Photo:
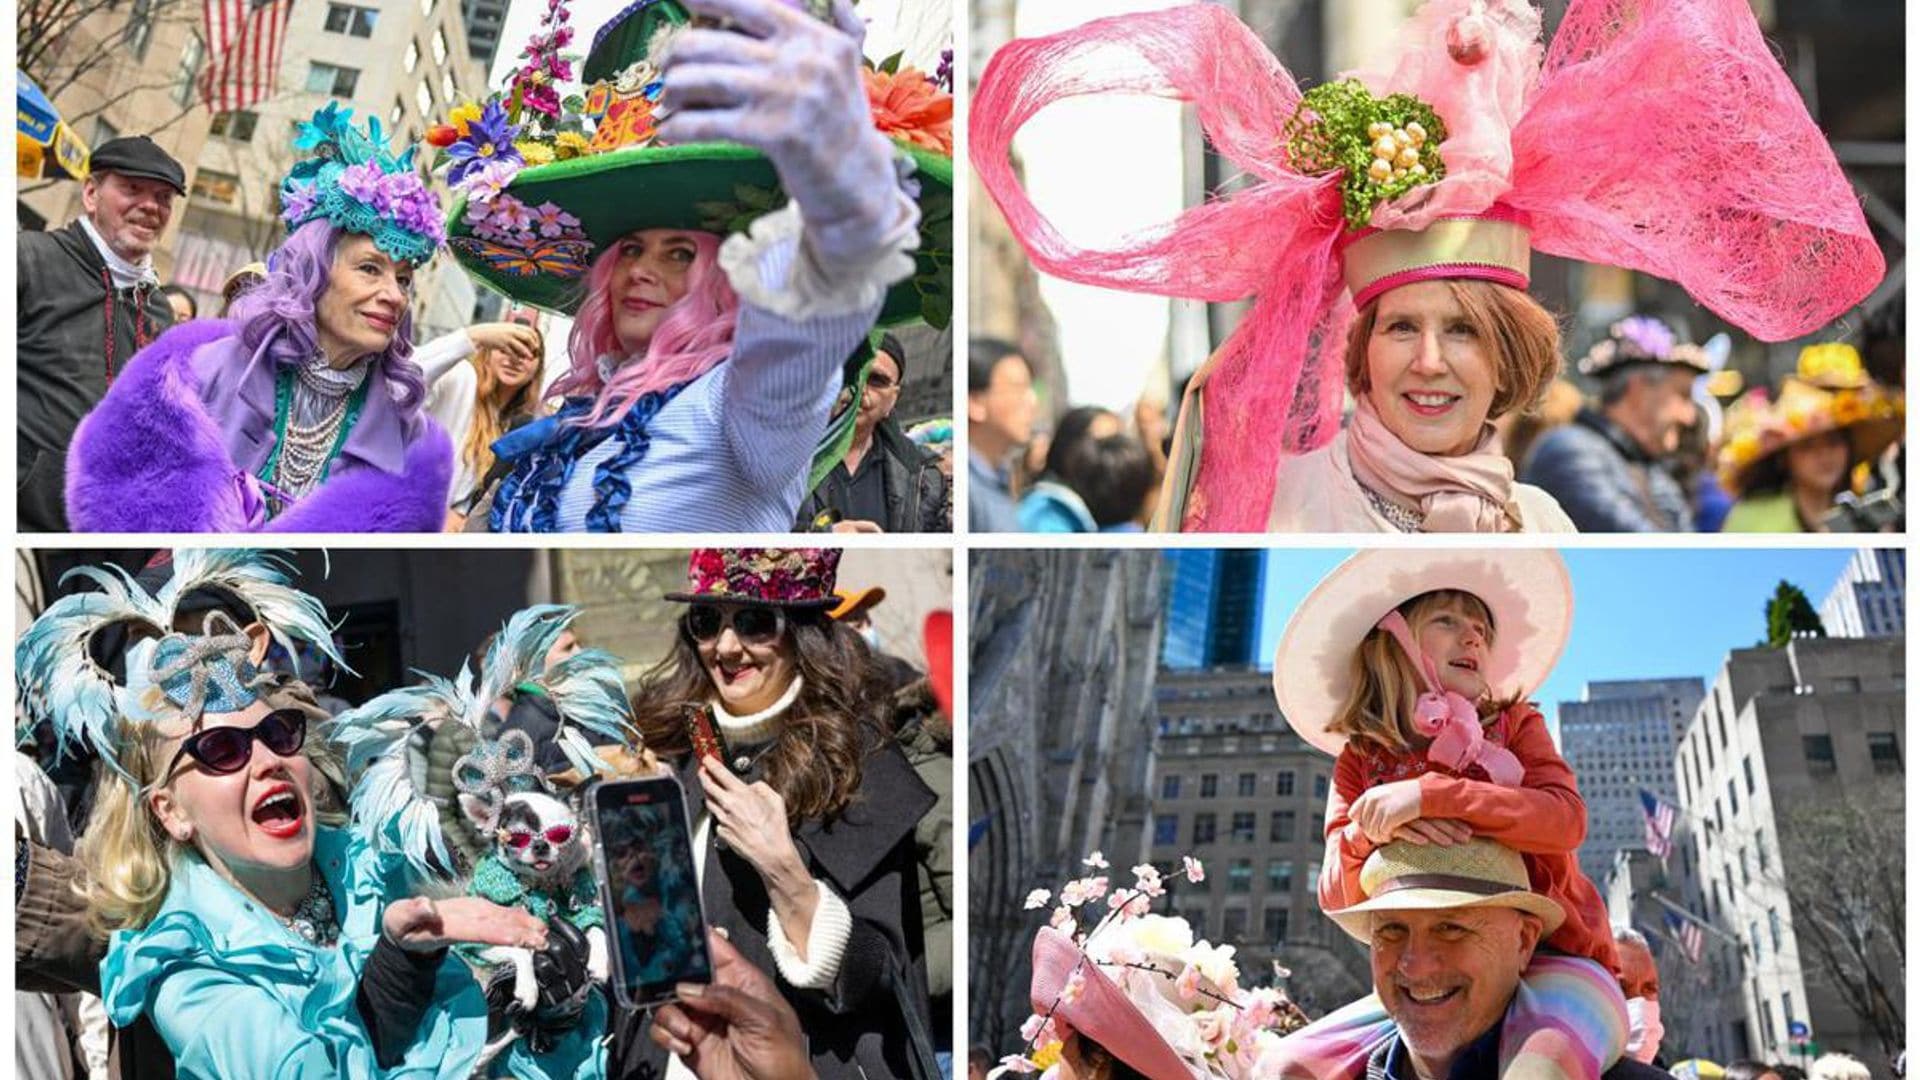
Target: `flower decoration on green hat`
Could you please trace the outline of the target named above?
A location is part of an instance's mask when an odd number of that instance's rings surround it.
[[[1366,228],[1376,206],[1400,197],[1420,185],[1435,183],[1446,174],[1438,147],[1447,138],[1446,126],[1432,107],[1411,94],[1399,93],[1378,99],[1358,80],[1347,79],[1320,85],[1306,92],[1283,130],[1292,166],[1307,176],[1344,172],[1340,190],[1345,218],[1352,229]]]
[[[389,257],[416,265],[426,263],[445,240],[441,207],[414,166],[412,146],[397,155],[390,153],[378,118],[368,117],[365,133],[352,125],[353,110],[333,101],[300,124],[294,147],[311,155],[296,164],[281,184],[282,216],[290,232],[311,221],[325,218],[338,229],[368,235]]]

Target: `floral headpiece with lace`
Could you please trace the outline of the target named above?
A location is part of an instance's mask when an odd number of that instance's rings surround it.
[[[371,237],[382,251],[394,259],[417,265],[427,262],[446,240],[441,208],[414,164],[413,146],[397,155],[390,153],[378,117],[368,117],[364,133],[352,125],[353,110],[332,102],[300,124],[294,147],[311,154],[294,166],[281,185],[282,217],[290,232],[311,221],[325,218],[337,228]]]

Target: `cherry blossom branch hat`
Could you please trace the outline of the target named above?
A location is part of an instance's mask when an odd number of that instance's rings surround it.
[[[1571,581],[1559,553],[1546,549],[1449,550],[1423,549],[1366,549],[1344,561],[1319,583],[1292,614],[1276,652],[1273,679],[1276,700],[1285,719],[1303,739],[1321,751],[1338,756],[1346,738],[1326,729],[1353,688],[1352,660],[1356,649],[1381,620],[1407,600],[1435,590],[1459,590],[1480,598],[1494,618],[1494,637],[1482,675],[1495,697],[1535,691],[1555,666],[1570,634],[1573,600]]]
[[[558,51],[573,35],[565,0],[549,0],[547,20],[530,51],[535,54],[509,94],[457,108],[427,138],[443,148],[449,181],[460,196],[448,218],[449,247],[468,274],[520,303],[570,315],[581,301],[581,281],[595,254],[623,235],[644,228],[674,228],[731,235],[787,201],[771,161],[755,149],[728,143],[663,144],[655,131],[662,62],[674,36],[694,18],[677,0],[634,0],[597,30],[581,70],[584,94],[561,100],[553,84],[572,77],[571,64]],[[943,328],[951,316],[952,239],[952,96],[912,69],[866,75],[875,126],[892,139],[922,214],[915,274],[890,288],[878,321],[884,325],[920,319]]]
[[[1011,42],[989,61],[971,105],[972,165],[1038,269],[1074,282],[1212,303],[1253,299],[1248,316],[1188,385],[1159,518],[1173,527],[1222,531],[1263,530],[1278,460],[1322,447],[1339,430],[1345,337],[1357,307],[1386,288],[1421,280],[1467,278],[1526,288],[1531,251],[1628,268],[1674,281],[1719,315],[1768,341],[1804,336],[1863,299],[1884,276],[1884,259],[1831,149],[1766,43],[1745,0],[1572,0],[1551,43],[1541,44],[1541,14],[1525,0],[1427,0],[1384,47],[1380,63],[1305,93],[1249,28],[1220,5],[1198,4],[1097,20],[1057,35]],[[1102,93],[1146,94],[1193,104],[1211,146],[1251,181],[1104,250],[1065,238],[1027,198],[1008,153],[1014,133],[1049,103]]]

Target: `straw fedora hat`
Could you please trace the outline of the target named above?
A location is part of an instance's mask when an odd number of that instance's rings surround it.
[[[1363,864],[1359,885],[1369,899],[1329,914],[1352,938],[1368,941],[1371,913],[1386,911],[1428,911],[1478,907],[1506,907],[1537,915],[1543,922],[1542,940],[1565,922],[1565,910],[1554,900],[1532,890],[1524,860],[1517,852],[1490,840],[1478,839],[1451,846],[1397,842],[1378,847]]]

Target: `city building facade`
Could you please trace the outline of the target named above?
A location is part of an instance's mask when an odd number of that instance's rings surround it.
[[[1260,620],[1265,578],[1266,552],[1255,549],[1182,549],[1166,551],[1167,625],[1160,663],[1171,669],[1266,666],[1268,658],[1258,656]]]
[[[1559,743],[1562,755],[1575,774],[1588,811],[1587,834],[1578,854],[1582,871],[1595,883],[1606,881],[1618,850],[1644,849],[1645,819],[1639,792],[1646,788],[1671,805],[1676,799],[1673,759],[1675,746],[1705,692],[1700,678],[1589,681],[1582,700],[1558,703]]]
[[[1833,587],[1820,604],[1820,617],[1827,634],[1834,637],[1872,637],[1904,635],[1905,551],[1898,548],[1866,548],[1855,551]]]
[[[1665,1017],[1676,1044],[1713,1059],[1793,1060],[1793,1031],[1804,1028],[1818,1047],[1855,1053],[1878,1074],[1890,1073],[1896,1038],[1905,982],[1896,944],[1905,912],[1895,918],[1874,915],[1875,904],[1898,897],[1877,882],[1904,877],[1904,637],[1858,639],[1798,638],[1781,648],[1731,651],[1682,736],[1675,757],[1679,812],[1671,863],[1680,878],[1667,900],[1690,913],[1707,933],[1699,964],[1669,949],[1661,959],[1663,982],[1698,990],[1675,998]],[[1848,927],[1835,927],[1834,903],[1849,905]],[[1861,955],[1828,962],[1853,946]]]

